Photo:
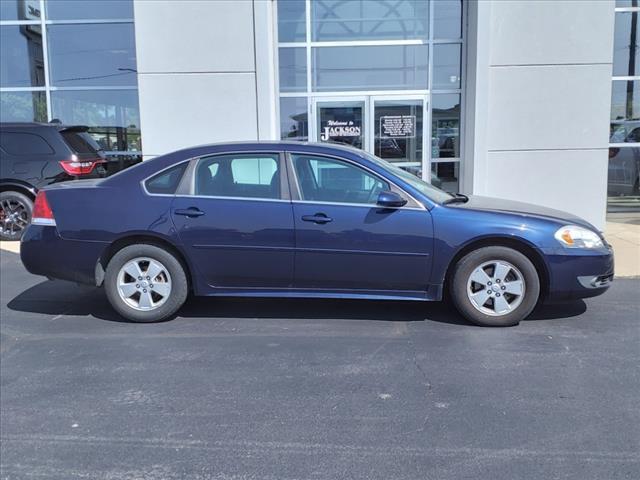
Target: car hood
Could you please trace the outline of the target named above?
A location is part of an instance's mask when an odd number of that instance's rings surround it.
[[[585,220],[573,214],[559,210],[528,203],[496,198],[470,195],[467,203],[450,204],[457,208],[473,210],[510,213],[525,216],[557,221],[561,223],[579,225],[588,228],[597,232],[598,229]]]

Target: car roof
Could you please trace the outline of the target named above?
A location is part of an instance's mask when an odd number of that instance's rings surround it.
[[[0,122],[0,129],[10,128],[11,129],[18,129],[22,128],[27,129],[54,128],[59,130],[74,129],[86,129],[89,127],[78,125],[70,125],[59,123],[28,122]]]
[[[251,149],[264,150],[272,149],[279,150],[296,149],[306,151],[313,151],[317,152],[326,151],[334,151],[338,150],[362,156],[362,150],[358,148],[339,143],[319,142],[289,141],[283,140],[281,141],[239,141],[225,142],[206,144],[185,148],[178,151],[182,153],[195,152],[199,153],[209,150],[220,152],[227,150],[253,150]]]

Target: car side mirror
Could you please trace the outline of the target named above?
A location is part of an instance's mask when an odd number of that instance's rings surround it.
[[[377,202],[378,205],[388,208],[398,208],[403,206],[407,204],[407,200],[397,193],[392,191],[383,191],[379,194]]]

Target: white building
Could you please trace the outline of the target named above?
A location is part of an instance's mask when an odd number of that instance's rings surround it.
[[[46,103],[46,118],[93,125],[97,135],[130,153],[142,148],[145,159],[194,144],[242,140],[276,140],[282,138],[317,141],[330,140],[350,143],[399,164],[448,190],[520,200],[570,211],[604,227],[608,195],[610,208],[636,202],[640,150],[634,148],[640,101],[640,76],[636,77],[637,0],[536,1],[382,0],[175,0],[94,1],[77,8],[78,3],[61,0],[10,0],[21,12],[35,6],[39,12],[1,18],[0,31],[39,25],[47,32],[43,39],[42,79],[34,86],[37,55],[31,55],[31,85],[16,85],[2,79],[3,110],[8,104],[6,98],[29,94]],[[69,66],[69,52],[77,48],[64,43],[98,42],[106,52],[100,64],[76,54],[77,66]],[[113,106],[113,132],[82,111],[80,103]],[[86,38],[66,31],[80,30],[79,23],[87,29]],[[125,45],[135,30],[135,46]],[[104,32],[103,40],[89,39]],[[139,99],[139,117],[135,97],[136,88]]]

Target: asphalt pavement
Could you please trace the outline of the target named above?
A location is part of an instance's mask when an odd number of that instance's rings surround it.
[[[32,276],[23,269],[16,254],[0,251],[0,478],[5,479],[125,479],[129,480],[220,479],[474,479],[640,479],[640,279],[618,280],[603,297],[537,309],[532,318],[506,330],[467,325],[447,304],[319,300],[191,299],[175,320],[159,324],[140,325],[124,322],[111,311],[101,290]]]

